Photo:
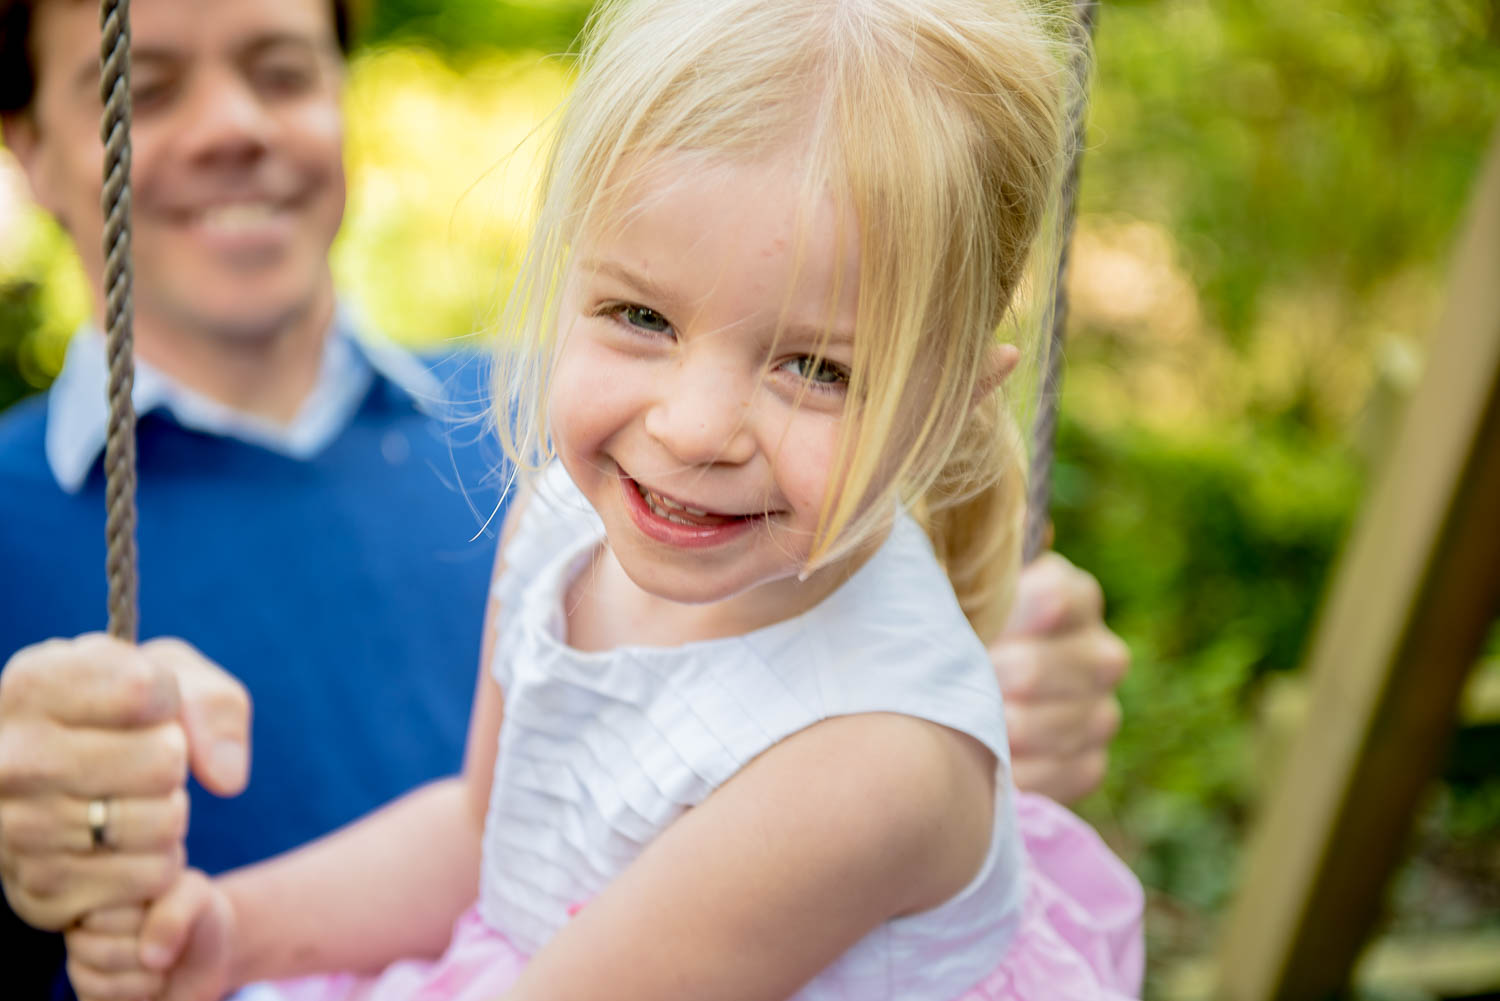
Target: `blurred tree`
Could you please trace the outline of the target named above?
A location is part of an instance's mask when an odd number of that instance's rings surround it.
[[[1317,4],[1296,0],[1107,0],[1100,19],[1091,156],[1085,163],[1084,211],[1151,219],[1165,225],[1180,245],[1182,259],[1204,303],[1208,327],[1243,351],[1264,328],[1267,306],[1286,294],[1332,294],[1333,344],[1369,354],[1371,338],[1387,331],[1385,290],[1402,276],[1440,261],[1500,107],[1500,5],[1493,0],[1326,0]],[[1308,399],[1289,395],[1271,405],[1339,434],[1348,406],[1328,409],[1318,395],[1316,370]],[[1309,348],[1312,362],[1324,367],[1336,362]]]
[[[28,381],[22,374],[28,367],[23,359],[28,333],[40,326],[42,319],[36,284],[24,281],[0,283],[0,410],[37,390],[36,381],[45,383],[45,379]]]
[[[360,39],[363,44],[414,43],[429,45],[454,55],[479,49],[496,48],[554,53],[569,50],[585,22],[592,5],[588,0],[374,0],[361,28]]]

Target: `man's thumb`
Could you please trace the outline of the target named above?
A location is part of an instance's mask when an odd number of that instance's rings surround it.
[[[155,641],[145,648],[148,655],[172,668],[177,677],[181,697],[180,720],[186,734],[192,771],[204,787],[217,795],[230,796],[242,792],[248,781],[251,704],[247,691],[239,681],[186,644],[178,641]]]
[[[1055,629],[1063,617],[1064,603],[1059,592],[1059,569],[1055,564],[1061,560],[1048,552],[1023,569],[1018,582],[1015,596],[1004,633],[1011,638],[1043,636]]]

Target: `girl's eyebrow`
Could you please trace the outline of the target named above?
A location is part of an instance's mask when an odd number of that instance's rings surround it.
[[[581,261],[579,267],[586,272],[610,277],[630,287],[642,297],[656,302],[669,303],[674,302],[675,298],[668,289],[646,276],[635,271],[617,260],[592,258]]]
[[[852,348],[854,335],[852,330],[838,329],[831,329],[818,324],[788,323],[782,329],[784,336],[795,344],[809,343],[815,344],[820,348],[834,347],[839,348]]]

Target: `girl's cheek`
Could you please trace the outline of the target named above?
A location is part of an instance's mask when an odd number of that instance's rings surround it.
[[[806,414],[789,429],[785,439],[784,460],[791,472],[784,489],[795,495],[798,507],[818,509],[828,490],[836,484],[838,471],[835,467],[839,432],[839,421],[827,415],[817,414]]]
[[[588,391],[586,366],[581,365],[572,346],[559,347],[554,364],[553,379],[547,397],[548,421],[555,435],[568,435],[573,431],[577,416],[577,401]]]
[[[618,357],[601,348],[582,332],[574,331],[565,343],[560,346],[548,399],[549,420],[555,432],[587,438],[606,432],[609,424],[621,420],[626,390],[630,383],[626,372],[621,371]]]

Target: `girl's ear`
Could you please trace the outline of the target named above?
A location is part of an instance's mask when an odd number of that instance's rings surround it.
[[[970,406],[977,406],[997,390],[1008,376],[1017,368],[1020,358],[1020,350],[1013,344],[1001,344],[988,349],[982,362],[982,372],[973,392]]]

